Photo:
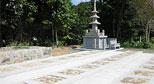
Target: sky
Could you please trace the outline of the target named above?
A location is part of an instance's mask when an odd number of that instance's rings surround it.
[[[75,5],[79,4],[81,1],[84,2],[91,1],[89,0],[72,0],[72,3]]]

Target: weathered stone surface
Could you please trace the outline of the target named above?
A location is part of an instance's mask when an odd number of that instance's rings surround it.
[[[1,63],[5,63],[10,61],[10,58],[9,57],[5,57],[2,61]]]
[[[50,47],[32,47],[31,49],[31,47],[27,49],[20,49],[14,50],[9,48],[8,51],[6,48],[2,49],[0,49],[1,50],[0,53],[0,66],[1,64],[12,63],[18,63],[24,61],[36,59],[43,58],[47,57],[52,55],[52,48]]]
[[[31,60],[33,59],[30,57],[24,57],[24,61]]]
[[[14,63],[19,63],[25,60],[22,59],[24,58],[14,58]]]
[[[0,52],[0,56],[6,56],[6,53],[4,52]]]

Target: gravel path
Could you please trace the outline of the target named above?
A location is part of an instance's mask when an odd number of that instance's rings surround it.
[[[144,53],[140,51],[132,51],[128,50],[122,51],[111,50],[109,51],[95,50],[93,51],[86,51],[75,53],[69,55],[65,55],[56,57],[51,57],[43,59],[36,60],[15,64],[0,66],[0,83],[3,84],[154,84],[154,54],[146,53]]]

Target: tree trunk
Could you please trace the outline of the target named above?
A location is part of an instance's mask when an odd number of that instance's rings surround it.
[[[150,27],[148,27],[148,42],[150,42],[150,34],[151,30],[150,32]]]
[[[117,16],[117,22],[118,20],[117,25],[117,30],[116,37],[118,38],[120,36],[121,32],[121,22],[124,12],[124,6],[126,2],[125,1],[121,1],[117,0],[116,4],[117,2],[117,8],[118,9]],[[120,5],[118,5],[118,4],[122,4]],[[121,39],[120,37],[119,39]]]
[[[56,45],[58,48],[58,39],[57,30],[55,30],[55,34],[56,40]]]
[[[3,42],[2,38],[1,27],[0,28],[0,47],[3,47]]]
[[[55,37],[54,34],[54,30],[52,28],[52,42],[55,42],[54,37]]]
[[[148,41],[148,25],[147,24],[145,31],[145,33],[146,37],[145,35],[146,39],[145,37],[147,43]]]
[[[140,36],[139,42],[141,43],[142,41],[142,37]]]
[[[2,22],[1,17],[1,13],[0,16],[0,47],[3,47],[3,42],[2,37],[1,26]],[[1,11],[1,6],[0,7],[0,13]],[[0,6],[1,4],[2,6],[1,2],[0,0]]]
[[[15,41],[19,42],[19,44],[22,40],[23,28],[21,27],[19,28],[18,29],[18,34],[16,36]]]
[[[120,28],[121,24],[120,21],[117,25],[117,33],[116,38],[118,38],[121,30],[121,26]]]
[[[113,37],[115,37],[115,18],[113,21]]]

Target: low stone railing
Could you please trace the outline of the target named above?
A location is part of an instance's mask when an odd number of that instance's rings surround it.
[[[0,65],[6,64],[17,63],[25,61],[30,60],[36,59],[43,58],[47,57],[52,56],[52,48],[50,47],[30,47],[19,49],[14,49],[11,47],[3,47],[5,48],[1,48],[0,51]]]

